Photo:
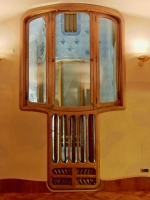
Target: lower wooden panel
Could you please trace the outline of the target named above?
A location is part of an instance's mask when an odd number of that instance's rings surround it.
[[[133,178],[129,178],[116,180],[109,180],[107,181],[101,180],[101,186],[99,191],[111,192],[128,191],[150,191],[150,177],[137,177]],[[0,180],[0,193],[48,193],[51,192],[47,189],[46,182],[42,181],[21,180],[19,180],[21,179],[4,179]]]
[[[135,178],[130,178],[115,180],[101,181],[101,191],[117,192],[118,191],[150,191],[150,177],[133,177]]]
[[[46,186],[46,182],[42,181],[34,181],[28,180],[12,179],[2,179],[4,180],[0,180],[0,193],[45,193],[49,192],[49,191]]]

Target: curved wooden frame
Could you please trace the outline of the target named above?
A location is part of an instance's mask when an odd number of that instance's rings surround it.
[[[73,4],[69,3],[67,4],[59,4],[47,6],[42,7],[33,9],[27,12],[22,16],[21,23],[21,50],[20,54],[21,58],[20,71],[20,109],[24,111],[30,111],[43,112],[47,114],[48,118],[47,122],[48,132],[48,179],[47,184],[50,190],[72,190],[72,191],[89,189],[94,190],[98,189],[100,185],[100,151],[99,144],[98,123],[96,123],[96,162],[94,163],[87,162],[82,164],[79,160],[75,163],[71,163],[71,160],[68,164],[60,162],[58,163],[52,163],[52,139],[51,135],[52,131],[52,124],[51,120],[52,116],[56,114],[59,116],[66,115],[69,119],[68,124],[70,121],[70,117],[74,115],[78,118],[81,114],[87,117],[87,127],[88,125],[88,117],[90,114],[94,115],[97,122],[97,115],[103,112],[118,110],[122,110],[125,109],[125,68],[124,45],[124,21],[121,15],[118,11],[105,7],[87,4]],[[54,20],[57,13],[61,13],[63,12],[85,12],[89,14],[90,18],[90,78],[91,104],[88,106],[68,107],[58,106],[55,105],[55,49],[55,37],[54,33],[55,27],[55,22]],[[114,21],[117,25],[117,55],[118,99],[116,102],[102,103],[98,102],[99,100],[98,93],[99,95],[99,79],[98,75],[99,65],[98,53],[99,49],[98,44],[98,25],[97,21],[100,16],[107,18]],[[46,40],[46,86],[46,103],[33,103],[28,101],[28,84],[29,80],[28,75],[29,74],[28,69],[28,42],[29,22],[40,17],[45,17],[47,25],[46,26],[47,37]],[[72,173],[69,177],[72,182],[71,186],[55,186],[52,182],[52,178],[58,177],[53,174],[53,169],[66,168],[72,168]],[[94,168],[97,174],[85,176],[88,178],[92,177],[96,180],[96,184],[92,185],[77,185],[76,182],[78,177],[85,177],[84,175],[82,176],[76,174],[77,168]],[[65,177],[67,176],[61,175],[60,177]],[[50,43],[50,39],[52,39],[52,43]]]
[[[112,9],[94,5],[84,4],[55,4],[57,5],[46,6],[30,10],[22,16],[21,23],[21,59],[20,82],[20,108],[23,110],[41,111],[42,112],[49,113],[50,110],[62,110],[63,112],[74,111],[74,112],[82,110],[82,111],[91,110],[98,113],[114,110],[120,110],[125,109],[125,100],[124,96],[125,92],[125,69],[124,46],[124,21],[121,15],[118,11]],[[91,22],[91,45],[90,49],[91,55],[91,106],[79,107],[60,107],[58,108],[54,106],[54,80],[53,78],[55,74],[54,60],[55,54],[54,48],[54,44],[52,44],[53,48],[49,48],[50,44],[50,38],[53,38],[53,42],[55,40],[54,36],[50,30],[50,29],[54,30],[55,23],[54,20],[56,13],[66,12],[68,11],[77,12],[86,12],[90,14]],[[119,100],[118,102],[102,103],[97,102],[97,95],[98,79],[97,75],[98,69],[98,56],[97,33],[97,28],[95,22],[99,16],[105,17],[114,21],[117,23],[117,31],[118,43],[117,47],[118,73],[118,94]],[[28,31],[28,23],[32,20],[41,16],[46,18],[47,23],[47,27],[51,28],[47,29],[47,55],[46,59],[47,63],[47,99],[46,104],[40,103],[32,103],[27,100],[27,94],[28,90],[25,85],[28,82],[27,77],[28,56],[27,45],[28,37],[27,39]],[[48,77],[52,77],[49,81]],[[52,99],[50,97],[52,93]]]

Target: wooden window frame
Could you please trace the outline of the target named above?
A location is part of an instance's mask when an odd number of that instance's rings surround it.
[[[21,59],[20,82],[20,108],[23,110],[40,110],[47,113],[51,110],[62,111],[86,111],[91,110],[96,111],[99,113],[104,112],[108,110],[120,110],[125,109],[125,71],[124,45],[124,21],[121,15],[118,11],[108,8],[86,4],[59,4],[55,5],[47,6],[33,9],[24,14],[21,20]],[[87,12],[90,16],[90,54],[90,79],[91,87],[90,85],[91,97],[91,104],[88,106],[68,107],[56,106],[55,103],[55,79],[54,81],[55,73],[55,47],[55,37],[54,33],[55,25],[55,17],[57,13],[67,13],[72,12]],[[117,64],[118,88],[117,95],[119,99],[115,102],[101,103],[99,101],[99,96],[98,92],[99,84],[98,72],[99,68],[98,49],[98,29],[97,24],[98,17],[104,17],[114,21],[117,25],[117,39],[118,43],[117,48]],[[28,101],[27,96],[28,98],[28,38],[29,22],[40,17],[45,17],[46,21],[46,30],[47,34],[46,43],[46,50],[47,54],[46,59],[46,86],[46,103],[35,103]],[[51,43],[50,38],[53,38]]]

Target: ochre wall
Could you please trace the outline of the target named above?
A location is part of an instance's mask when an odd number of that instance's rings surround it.
[[[150,49],[150,20],[124,15],[125,23],[125,40],[126,62],[126,110],[104,113],[99,116],[100,124],[100,137],[101,141],[100,145],[101,159],[101,179],[106,180],[130,177],[145,176],[149,176],[149,173],[141,173],[140,170],[142,168],[150,168],[150,100],[150,61],[145,62],[143,66],[138,66],[138,61],[136,57],[139,55],[145,54],[149,55]]]
[[[46,180],[47,174],[47,165],[46,167],[47,159],[47,118],[46,114],[33,112],[24,112],[19,109],[19,70],[20,48],[20,15],[14,18],[0,23],[0,53],[4,58],[0,63],[0,179],[5,178],[21,178],[31,180]],[[16,56],[9,55],[9,49],[14,47],[17,51]]]
[[[145,50],[140,47],[135,46],[136,41],[145,40],[149,45],[150,36],[150,20],[124,15],[125,23],[125,36],[126,58],[126,73],[127,84],[126,91],[126,110],[103,113],[99,115],[100,129],[99,127],[100,138],[101,162],[100,167],[101,179],[106,180],[128,177],[141,176],[140,168],[150,168],[150,156],[149,152],[150,148],[150,78],[150,61],[147,61],[142,67],[138,65],[138,62],[136,56],[141,55],[142,51],[146,51],[143,53],[148,53],[149,47]],[[0,61],[0,145],[0,179],[7,178],[16,178],[32,180],[47,180],[47,118],[46,114],[31,112],[24,112],[19,109],[19,74],[20,40],[20,16],[16,16],[16,17],[0,23],[0,55],[4,56],[4,60]],[[13,56],[9,54],[9,49],[14,47],[17,51],[16,55]],[[149,174],[145,174],[147,177]]]

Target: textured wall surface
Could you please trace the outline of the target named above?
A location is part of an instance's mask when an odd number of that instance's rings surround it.
[[[0,178],[15,178],[13,177],[28,179],[42,180],[46,180],[46,176],[47,170],[46,166],[47,160],[46,158],[47,154],[47,132],[47,117],[45,114],[32,112],[24,112],[19,109],[19,67],[20,45],[20,15],[10,20],[6,21],[0,24],[0,36],[1,40],[0,45],[0,54],[4,56],[4,60],[0,61],[0,139]],[[16,55],[10,55],[9,53],[10,48],[16,48]]]

